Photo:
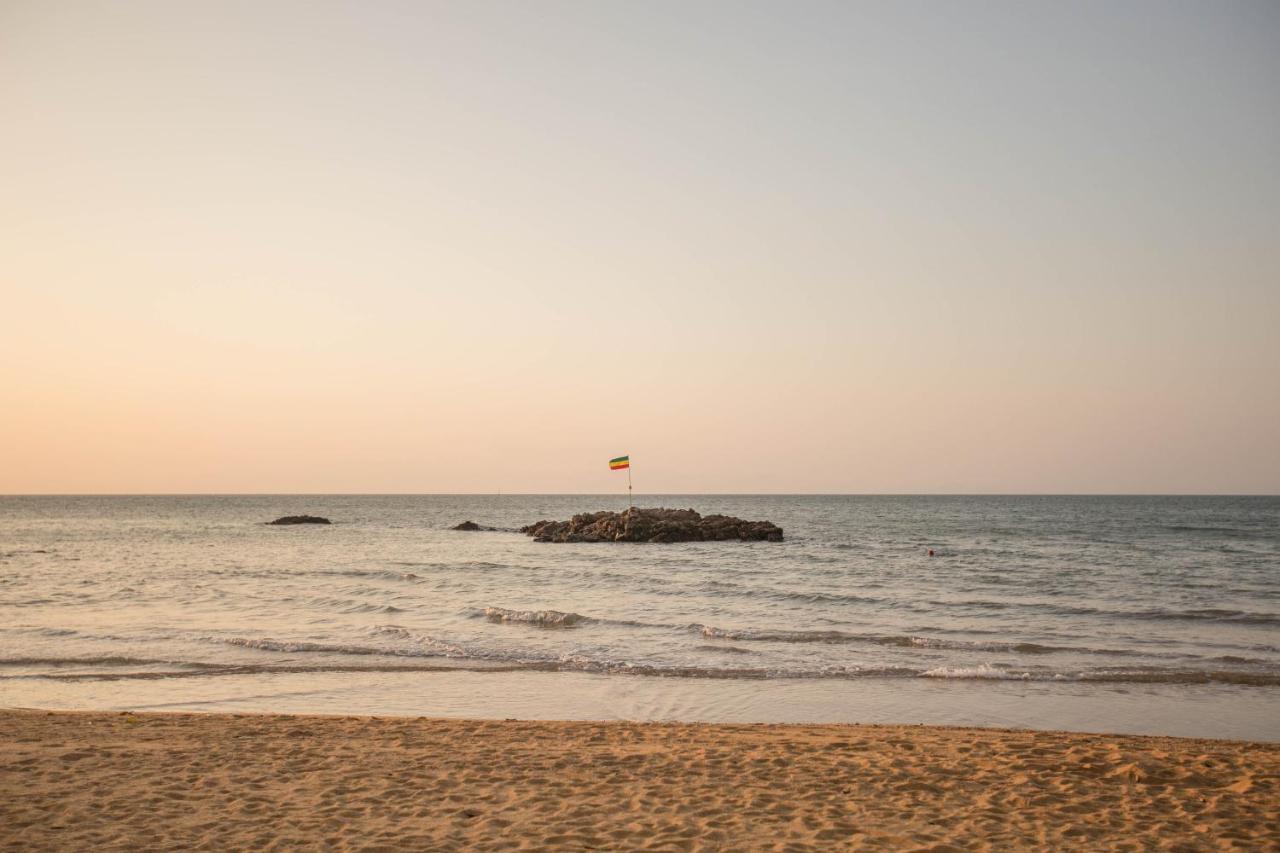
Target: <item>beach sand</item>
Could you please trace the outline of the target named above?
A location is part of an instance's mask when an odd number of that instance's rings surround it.
[[[1000,730],[844,725],[738,725],[450,720],[446,719],[0,711],[0,848],[25,850],[317,848],[336,849],[722,849],[1057,847],[1276,848],[1280,843],[1280,745],[1187,739]]]

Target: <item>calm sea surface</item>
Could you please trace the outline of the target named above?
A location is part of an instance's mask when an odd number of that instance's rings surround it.
[[[626,507],[616,496],[388,496],[0,497],[0,706],[170,708],[519,716],[931,722],[1140,731],[1280,740],[1280,499],[1269,497],[1077,497],[645,496],[639,503],[773,520],[787,532],[784,543],[539,544],[516,532],[457,533],[448,528],[464,519],[506,528],[591,510]],[[332,526],[272,527],[261,522],[300,512],[330,517]]]

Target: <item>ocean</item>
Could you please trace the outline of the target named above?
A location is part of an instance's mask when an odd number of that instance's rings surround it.
[[[449,529],[465,519],[502,529],[627,504],[620,496],[20,496],[0,497],[0,707],[239,711],[584,719],[663,719],[754,722],[882,722],[976,725],[1280,740],[1280,497],[909,496],[637,496],[637,503],[771,520],[784,528],[785,542],[549,544],[510,531],[460,532]],[[269,527],[274,517],[305,513],[329,517],[330,526]]]

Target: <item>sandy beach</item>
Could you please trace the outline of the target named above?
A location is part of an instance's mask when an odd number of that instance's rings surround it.
[[[328,849],[788,849],[846,847],[936,848],[1086,846],[1274,848],[1280,841],[1280,745],[1206,740],[998,730],[846,725],[745,725],[492,721],[314,716],[16,712],[0,712],[0,844],[7,849],[270,849],[323,845]]]

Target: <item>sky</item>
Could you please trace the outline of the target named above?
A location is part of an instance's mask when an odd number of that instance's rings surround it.
[[[626,486],[606,460],[630,453],[636,493],[1280,493],[1280,4],[1273,2],[482,2],[0,2],[0,493],[613,492]]]

